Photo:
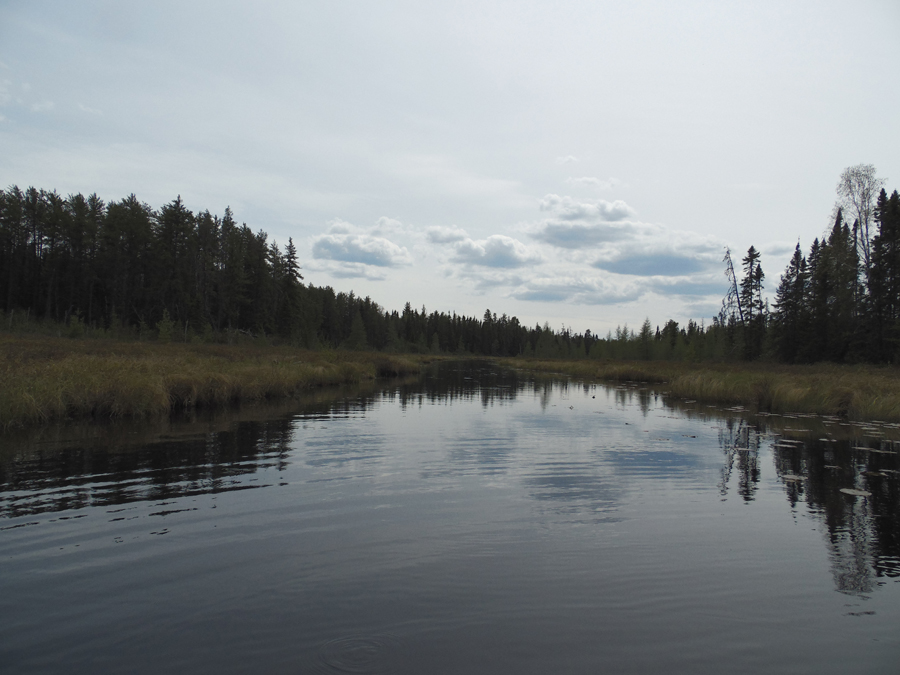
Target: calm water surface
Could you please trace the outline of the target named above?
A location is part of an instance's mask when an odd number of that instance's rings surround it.
[[[248,414],[235,419],[193,420],[157,429],[50,430],[25,439],[4,438],[0,459],[0,672],[21,673],[244,673],[897,673],[900,660],[900,447],[898,426],[795,416],[758,417],[668,400],[633,385],[611,388],[533,377],[483,366],[444,364],[418,381]]]

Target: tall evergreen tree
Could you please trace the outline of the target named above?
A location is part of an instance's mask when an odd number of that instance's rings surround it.
[[[869,328],[871,355],[878,361],[897,362],[900,358],[900,196],[896,190],[889,196],[882,188],[877,201],[874,217],[878,230],[872,245],[872,264],[868,280]]]
[[[744,338],[745,359],[752,360],[760,356],[765,335],[766,321],[765,305],[762,295],[764,274],[760,264],[760,254],[752,245],[742,260],[743,270],[743,278],[740,284],[740,305],[743,309],[742,322]]]
[[[802,256],[799,242],[777,288],[772,328],[774,335],[775,348],[780,358],[789,363],[797,360],[806,331],[807,319],[805,301],[807,294],[807,279],[806,259]]]

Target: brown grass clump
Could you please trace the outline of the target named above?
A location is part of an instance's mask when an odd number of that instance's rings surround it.
[[[894,367],[824,364],[797,366],[758,363],[748,364],[696,364],[675,362],[533,361],[511,360],[511,365],[533,371],[562,373],[586,379],[641,382],[655,385],[672,395],[709,403],[740,405],[760,411],[810,413],[838,415],[857,420],[900,420],[900,370]]]
[[[420,368],[415,357],[396,357],[356,352],[313,352],[287,347],[273,347],[132,343],[41,337],[1,337],[0,342],[0,430],[69,418],[145,418],[166,415],[173,409],[218,406],[237,401],[251,401],[292,396],[311,387],[355,383],[381,376],[414,373]]]

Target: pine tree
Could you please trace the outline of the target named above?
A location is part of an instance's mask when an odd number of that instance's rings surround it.
[[[766,321],[765,305],[762,295],[764,275],[760,263],[760,255],[753,245],[748,250],[747,254],[742,260],[744,276],[740,284],[740,305],[743,309],[744,354],[746,359],[752,360],[760,356],[765,335]]]
[[[805,330],[806,318],[807,273],[806,259],[802,256],[800,246],[798,242],[793,256],[781,278],[776,294],[775,309],[772,326],[776,351],[781,359],[787,362],[794,362],[798,359]]]
[[[895,190],[889,198],[882,188],[877,201],[874,218],[879,230],[872,243],[872,262],[868,283],[869,316],[871,356],[876,361],[896,362],[900,357],[900,196]]]

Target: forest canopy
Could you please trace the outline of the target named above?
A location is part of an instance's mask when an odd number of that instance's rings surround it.
[[[0,192],[0,298],[9,327],[17,316],[66,327],[71,335],[91,331],[147,339],[215,342],[272,338],[308,348],[335,348],[538,357],[724,360],[777,360],[787,362],[898,362],[900,358],[900,195],[886,192],[872,165],[857,165],[841,174],[832,226],[803,253],[799,243],[778,284],[772,307],[764,296],[765,280],[760,253],[752,246],[736,265],[727,249],[723,261],[729,289],[718,316],[709,324],[690,322],[684,327],[671,320],[654,329],[648,318],[637,331],[622,326],[604,337],[545,326],[525,327],[513,316],[486,311],[481,318],[415,309],[408,302],[401,312],[385,310],[371,299],[304,282],[292,239],[282,248],[265,233],[236,222],[229,208],[221,218],[206,211],[192,214],[179,197],[156,211],[133,195],[107,204],[95,194],[62,197],[53,191],[13,186]]]

